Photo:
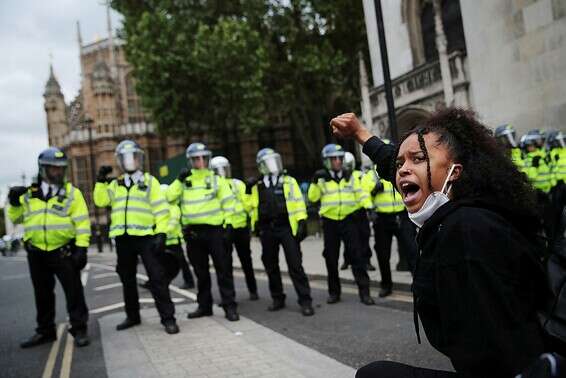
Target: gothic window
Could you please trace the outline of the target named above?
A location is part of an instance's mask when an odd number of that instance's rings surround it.
[[[89,203],[91,199],[91,185],[89,179],[89,166],[88,161],[86,157],[75,157],[73,165],[75,176],[75,183],[77,187],[82,191],[85,197],[85,200]]]

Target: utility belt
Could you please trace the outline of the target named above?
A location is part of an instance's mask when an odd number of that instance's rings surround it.
[[[63,246],[53,250],[48,251],[38,248],[31,244],[31,242],[27,241],[24,244],[24,249],[29,253],[40,254],[59,255],[62,257],[70,257],[75,251],[76,247],[74,238],[73,240]]]
[[[223,227],[220,225],[196,224],[190,225],[183,226],[183,233],[185,240],[192,239],[200,238],[209,233],[214,232],[223,231]]]
[[[283,216],[282,216],[274,218],[269,218],[259,219],[258,224],[258,228],[261,229],[270,229],[279,228],[290,227],[290,223],[287,215]]]

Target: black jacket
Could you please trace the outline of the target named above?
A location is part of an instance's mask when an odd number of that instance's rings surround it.
[[[414,274],[413,291],[416,313],[420,319],[427,337],[432,346],[449,357],[456,371],[463,376],[476,377],[513,377],[544,352],[543,337],[536,315],[541,299],[539,295],[545,283],[543,270],[536,258],[537,250],[526,235],[533,220],[493,202],[489,198],[449,201],[440,208],[426,221],[417,238],[420,253]],[[394,179],[391,170],[394,149],[373,138],[364,145],[364,152],[378,163],[379,174],[386,179]]]

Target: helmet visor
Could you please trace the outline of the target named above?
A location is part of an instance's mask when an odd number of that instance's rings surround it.
[[[187,159],[187,164],[189,169],[207,169],[209,166],[210,157],[210,153],[204,155],[192,156]]]
[[[260,173],[264,175],[278,175],[282,173],[283,169],[281,157],[279,154],[275,153],[266,156],[260,161],[259,166]]]
[[[130,151],[122,153],[117,155],[118,164],[122,171],[130,173],[142,169],[143,165],[143,153],[136,151]]]
[[[40,172],[41,177],[45,179],[49,184],[53,184],[55,185],[62,186],[66,180],[66,172],[67,168],[65,164],[65,166],[49,164],[50,165],[41,165]]]
[[[231,176],[231,167],[229,166],[215,166],[213,169],[213,171],[217,174],[222,177],[230,178]]]

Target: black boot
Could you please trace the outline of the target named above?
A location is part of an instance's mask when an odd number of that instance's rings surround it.
[[[226,308],[225,311],[225,317],[230,321],[237,321],[240,319],[239,314],[238,314],[236,309],[234,308]]]
[[[88,336],[86,331],[78,331],[74,336],[74,342],[77,347],[82,347],[86,346],[90,344],[90,340]]]
[[[372,264],[368,262],[367,265],[367,270],[370,271],[376,271],[376,267],[372,265]]]
[[[301,305],[301,312],[303,316],[310,316],[314,315],[314,310],[311,304],[309,303]]]
[[[55,341],[57,337],[55,333],[46,334],[42,334],[36,333],[28,339],[24,341],[20,344],[20,347],[24,349]]]
[[[269,306],[267,310],[270,311],[277,311],[282,309],[285,308],[285,301],[283,300],[273,300],[272,304]]]
[[[137,285],[141,288],[148,290],[150,290],[150,281],[145,281],[147,282],[140,283]]]
[[[361,295],[360,298],[361,303],[362,303],[366,305],[374,305],[375,303],[375,302],[372,297],[368,294],[364,295]]]
[[[124,321],[116,326],[116,330],[119,331],[127,329],[135,326],[141,324],[141,320],[139,319],[134,319],[126,318]]]
[[[172,320],[164,323],[164,327],[167,334],[176,334],[180,331],[178,326],[174,320]]]
[[[347,270],[349,268],[350,264],[348,262],[344,261],[340,268],[340,270]]]
[[[380,298],[383,298],[388,296],[392,294],[392,289],[390,288],[381,288],[378,295],[379,295]]]
[[[249,299],[252,301],[257,301],[259,298],[258,294],[257,293],[257,292],[253,293],[250,293]]]
[[[187,317],[189,319],[193,319],[207,316],[211,316],[214,314],[213,313],[212,309],[203,309],[199,307],[195,311],[188,314]]]
[[[327,304],[334,304],[340,301],[341,299],[339,295],[333,295],[335,294],[331,295],[330,295],[327,300]]]

